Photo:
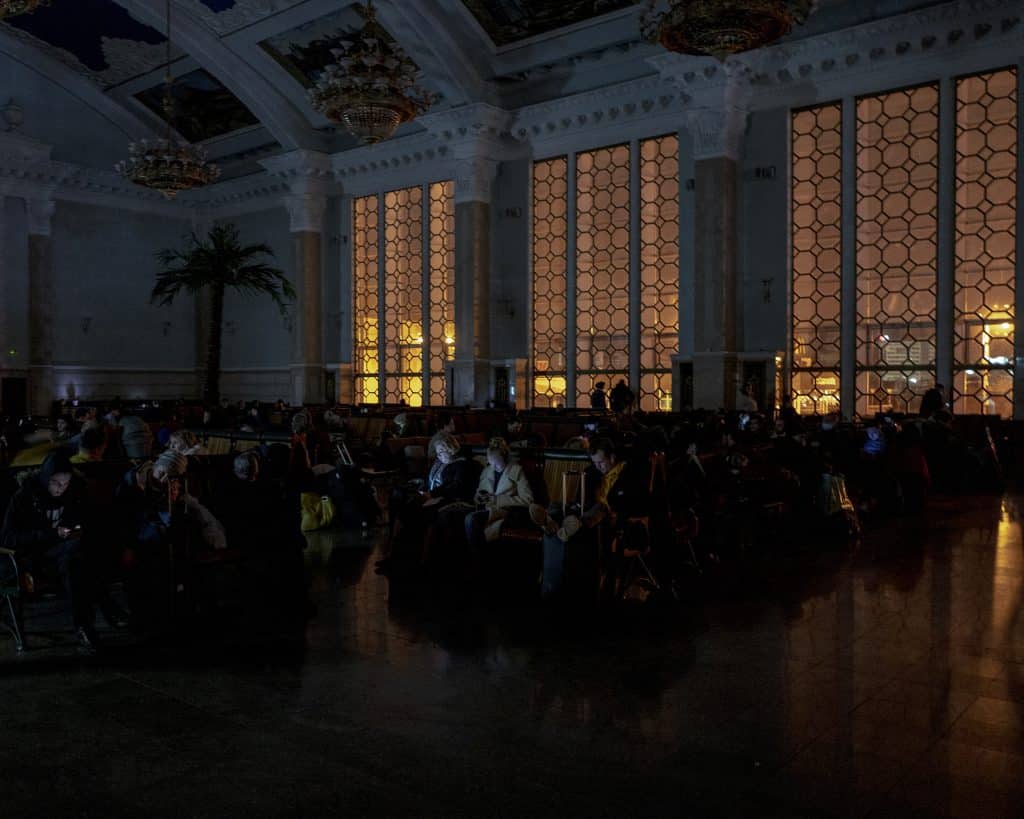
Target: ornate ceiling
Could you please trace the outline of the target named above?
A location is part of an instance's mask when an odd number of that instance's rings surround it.
[[[161,32],[139,22],[113,0],[55,0],[51,6],[44,6],[31,14],[8,18],[2,25],[11,35],[34,44],[41,50],[102,86],[108,88],[156,68],[163,62],[165,38]]]
[[[380,22],[422,70],[422,84],[440,97],[433,111],[480,102],[511,109],[657,74],[647,59],[660,50],[640,40],[639,18],[645,4],[627,0],[376,0]],[[215,141],[207,147],[215,157],[249,157],[262,151],[303,149],[336,152],[354,145],[311,109],[306,92],[326,62],[337,39],[361,24],[357,0],[174,0],[173,43],[177,131],[191,141]],[[117,108],[135,133],[159,130],[164,36],[164,0],[52,0],[51,6],[0,24],[0,58],[17,59],[69,88],[100,112]],[[940,0],[820,0],[820,7],[801,37],[936,4]],[[17,98],[18,88],[4,88],[0,72],[0,96]],[[416,122],[401,127],[399,136],[422,129]]]

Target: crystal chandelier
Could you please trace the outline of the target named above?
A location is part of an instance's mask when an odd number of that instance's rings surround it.
[[[336,62],[326,67],[310,92],[312,106],[332,121],[340,123],[364,143],[373,144],[391,136],[400,124],[411,120],[428,109],[436,97],[418,86],[416,65],[390,37],[377,20],[372,0],[368,0],[365,10],[365,24],[361,30],[342,42],[340,48],[332,49]]]
[[[655,11],[657,0],[650,0],[642,22],[644,36],[651,41],[658,42],[671,52],[710,56],[723,60],[732,55],[762,47],[788,34],[794,26],[804,22],[813,10],[816,0],[668,0],[668,9]]]
[[[164,138],[152,141],[142,140],[129,144],[129,158],[118,163],[115,167],[120,174],[137,185],[161,191],[167,199],[173,199],[178,192],[192,189],[213,183],[220,177],[220,167],[208,162],[205,152],[201,147],[178,141],[174,136],[172,128],[174,105],[172,94],[170,0],[166,1],[167,37],[165,88],[162,104],[166,126],[166,134]]]
[[[50,0],[0,0],[0,21],[6,17],[19,15],[33,12],[38,8],[49,4]]]

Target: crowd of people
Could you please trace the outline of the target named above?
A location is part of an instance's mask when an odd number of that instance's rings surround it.
[[[509,412],[476,454],[460,440],[456,415],[444,411],[397,414],[355,460],[333,438],[344,440],[346,422],[342,411],[289,411],[281,402],[272,421],[258,405],[238,405],[232,422],[236,429],[275,426],[289,430],[286,438],[231,456],[213,457],[172,408],[159,421],[124,412],[119,405],[59,416],[47,434],[7,423],[3,431],[8,469],[0,493],[3,515],[0,546],[13,552],[15,560],[0,560],[0,573],[18,570],[26,587],[48,571],[58,579],[70,601],[72,623],[84,649],[96,649],[95,612],[120,629],[130,616],[107,592],[113,578],[123,579],[133,623],[157,628],[173,612],[175,591],[190,584],[192,610],[209,602],[194,567],[219,554],[236,553],[249,595],[274,586],[273,598],[295,611],[304,609],[303,530],[329,525],[387,525],[388,552],[377,565],[384,575],[415,575],[433,567],[476,574],[508,555],[536,555],[540,595],[547,600],[568,600],[597,591],[600,599],[628,594],[637,557],[642,558],[647,590],[672,591],[686,572],[733,565],[772,533],[786,532],[827,544],[856,540],[866,519],[921,510],[931,489],[952,492],[1001,485],[1000,461],[991,435],[966,441],[941,402],[925,416],[845,422],[836,414],[800,418],[786,401],[774,417],[754,411],[646,415],[639,412],[596,413],[572,441],[537,441],[520,418]],[[550,497],[541,473],[529,474],[521,455],[561,444],[583,451],[589,463],[571,497]],[[387,439],[430,431],[422,474],[394,477]],[[593,404],[601,411],[603,383],[597,382]]]

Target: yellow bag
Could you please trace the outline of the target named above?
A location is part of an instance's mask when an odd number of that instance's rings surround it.
[[[321,496],[312,492],[303,492],[301,496],[301,528],[302,532],[314,531],[329,526],[335,517],[335,508],[330,498],[326,496]]]

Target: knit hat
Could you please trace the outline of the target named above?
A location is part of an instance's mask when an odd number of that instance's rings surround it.
[[[186,473],[188,465],[188,461],[187,457],[180,453],[169,450],[167,450],[156,459],[155,468],[160,468],[169,478],[178,477]]]

